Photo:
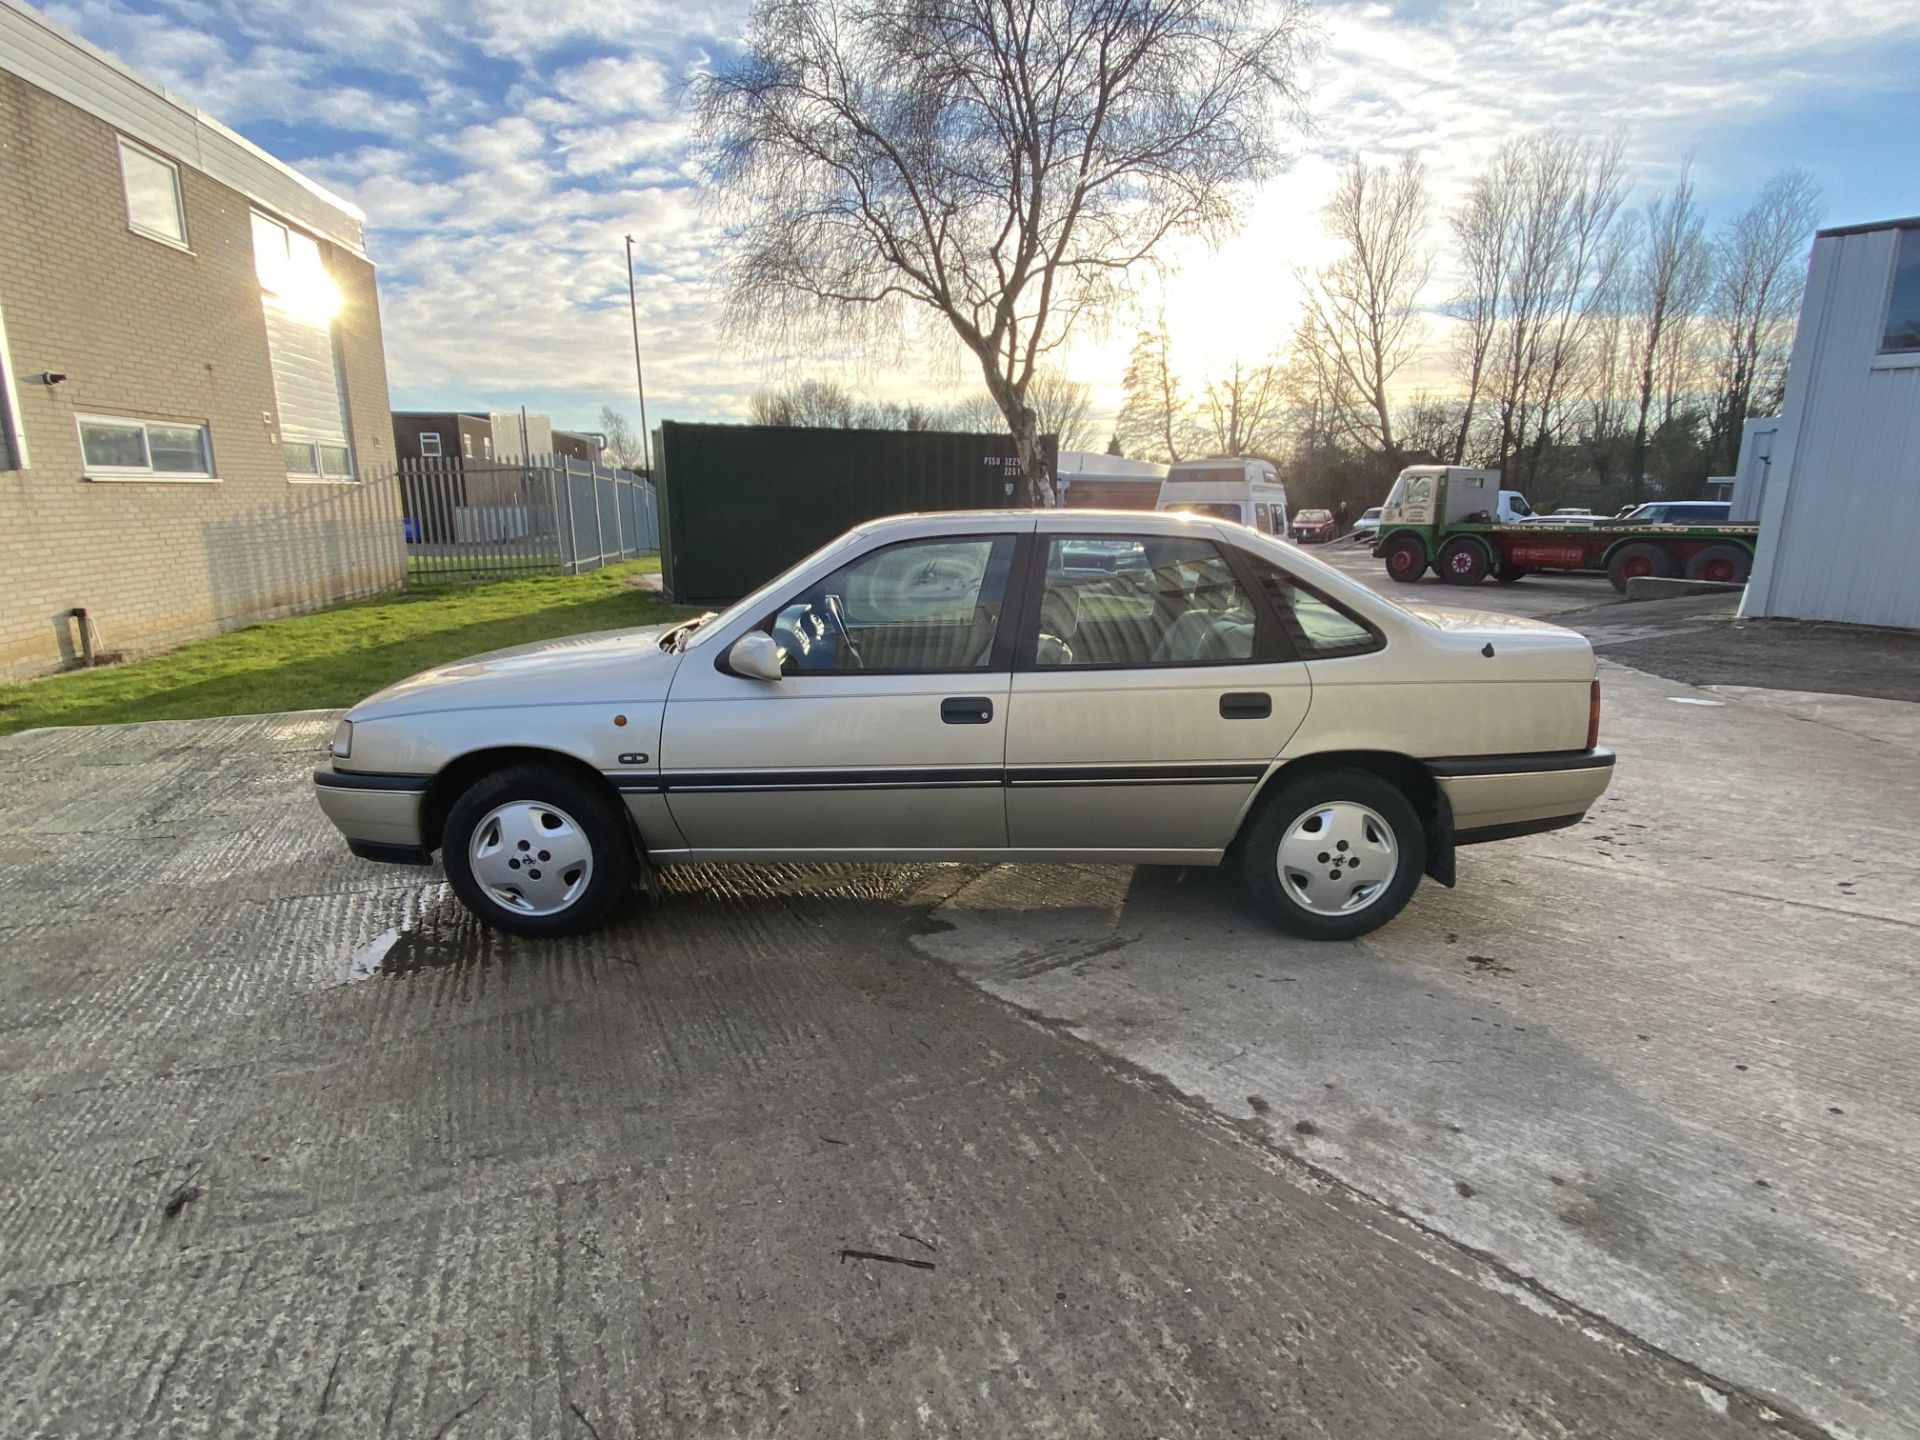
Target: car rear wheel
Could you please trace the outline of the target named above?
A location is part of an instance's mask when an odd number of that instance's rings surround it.
[[[1502,558],[1494,567],[1493,574],[1497,582],[1503,585],[1510,585],[1516,583],[1530,573],[1527,569]]]
[[[1672,556],[1660,546],[1650,543],[1641,542],[1623,546],[1608,563],[1607,571],[1610,582],[1617,592],[1625,593],[1629,579],[1650,576],[1670,578],[1676,574],[1676,566]]]
[[[1461,586],[1477,585],[1485,579],[1491,569],[1486,549],[1477,541],[1464,537],[1457,537],[1442,547],[1436,563],[1436,571],[1445,583]]]
[[[1426,862],[1426,833],[1412,804],[1398,787],[1370,772],[1341,768],[1320,771],[1282,785],[1266,799],[1241,848],[1242,873],[1256,900],[1281,929],[1307,939],[1349,940],[1385,925],[1404,908],[1417,887]]]
[[[497,771],[474,784],[452,806],[443,835],[443,855],[449,882],[463,903],[489,925],[514,934],[544,938],[582,933],[596,925],[631,891],[636,866],[625,820],[615,800],[591,782],[555,766],[528,763]]]
[[[1391,580],[1402,583],[1414,583],[1423,577],[1429,565],[1425,543],[1415,535],[1401,535],[1389,540],[1381,553]]]
[[[1750,570],[1750,558],[1746,551],[1735,545],[1709,545],[1696,553],[1687,561],[1685,578],[1723,583],[1742,583],[1747,580]]]

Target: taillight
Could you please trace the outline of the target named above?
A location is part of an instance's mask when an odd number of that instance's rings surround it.
[[[1591,684],[1589,718],[1586,741],[1586,749],[1591,750],[1597,746],[1598,742],[1601,708],[1601,684],[1596,678]]]

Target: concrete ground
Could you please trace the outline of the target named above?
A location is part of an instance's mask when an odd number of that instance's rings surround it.
[[[1920,1434],[1915,1023],[1920,729],[1893,703],[1689,688],[1609,664],[1606,731],[1623,756],[1616,788],[1585,827],[1463,854],[1459,890],[1424,889],[1401,921],[1354,946],[1305,946],[1264,930],[1220,873],[936,868],[688,872],[595,937],[544,946],[479,931],[438,874],[352,861],[313,808],[304,779],[332,730],[330,713],[22,734],[0,747],[0,1435],[1521,1435]],[[1499,606],[1559,603],[1524,586],[1485,595]]]

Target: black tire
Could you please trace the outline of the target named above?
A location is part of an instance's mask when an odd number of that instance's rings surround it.
[[[452,806],[443,831],[443,861],[450,885],[467,908],[491,927],[517,935],[546,939],[581,933],[594,927],[631,894],[636,868],[628,822],[616,799],[597,783],[555,765],[528,762],[495,772],[474,783]],[[546,914],[521,913],[498,900],[474,873],[469,849],[475,831],[498,807],[518,801],[550,808],[576,826],[590,853],[590,870],[580,891],[562,909]],[[537,852],[527,873],[539,879]]]
[[[1498,583],[1504,585],[1513,585],[1530,573],[1530,571],[1503,558],[1494,565],[1493,576]]]
[[[1748,578],[1751,566],[1751,555],[1738,545],[1717,544],[1704,547],[1688,559],[1684,573],[1689,580],[1706,580],[1724,583],[1744,583]]]
[[[1487,550],[1478,540],[1460,536],[1448,541],[1441,549],[1435,564],[1436,572],[1444,583],[1459,586],[1479,585],[1489,574],[1491,567]]]
[[[1416,535],[1404,534],[1391,538],[1380,551],[1381,557],[1385,563],[1389,578],[1397,582],[1411,584],[1420,580],[1429,566],[1425,542]]]
[[[1607,572],[1610,583],[1620,593],[1625,593],[1629,579],[1647,576],[1671,578],[1678,572],[1673,556],[1661,546],[1648,542],[1636,542],[1620,547],[1608,561]]]
[[[1315,771],[1293,781],[1284,781],[1266,798],[1248,828],[1239,851],[1243,877],[1258,904],[1279,928],[1294,935],[1317,940],[1348,940],[1383,926],[1397,916],[1414,894],[1426,865],[1426,833],[1414,806],[1396,785],[1370,772],[1342,767]],[[1337,804],[1368,809],[1391,832],[1393,873],[1362,908],[1337,914],[1311,908],[1295,894],[1300,878],[1282,878],[1281,850],[1291,831],[1318,807]],[[1326,853],[1330,868],[1348,843],[1336,840]]]

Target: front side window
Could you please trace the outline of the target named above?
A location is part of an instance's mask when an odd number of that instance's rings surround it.
[[[211,453],[207,427],[203,425],[106,417],[79,416],[78,424],[87,475],[95,478],[212,479]]]
[[[1906,229],[1898,232],[1894,274],[1880,349],[1881,353],[1920,352],[1920,229]]]
[[[853,560],[787,603],[774,615],[769,629],[781,651],[784,673],[871,671],[941,672],[984,669],[990,666],[1014,551],[1013,536],[924,539],[886,547]]]
[[[178,168],[170,161],[122,138],[119,147],[129,226],[138,233],[182,247],[186,244],[183,202]]]
[[[1040,667],[1155,666],[1246,661],[1254,655],[1255,625],[1253,605],[1218,548],[1209,541],[1180,537],[1099,537],[1107,549],[1108,568],[1098,573],[1074,565],[1074,554],[1089,542],[1079,537],[1050,539],[1033,656]]]
[[[1248,557],[1297,654],[1304,659],[1328,659],[1365,653],[1381,648],[1384,642],[1377,633],[1354,616],[1318,594],[1304,587],[1296,578],[1266,560]]]
[[[441,436],[435,432],[422,432],[419,437],[420,452],[423,458],[438,458],[442,456]]]

